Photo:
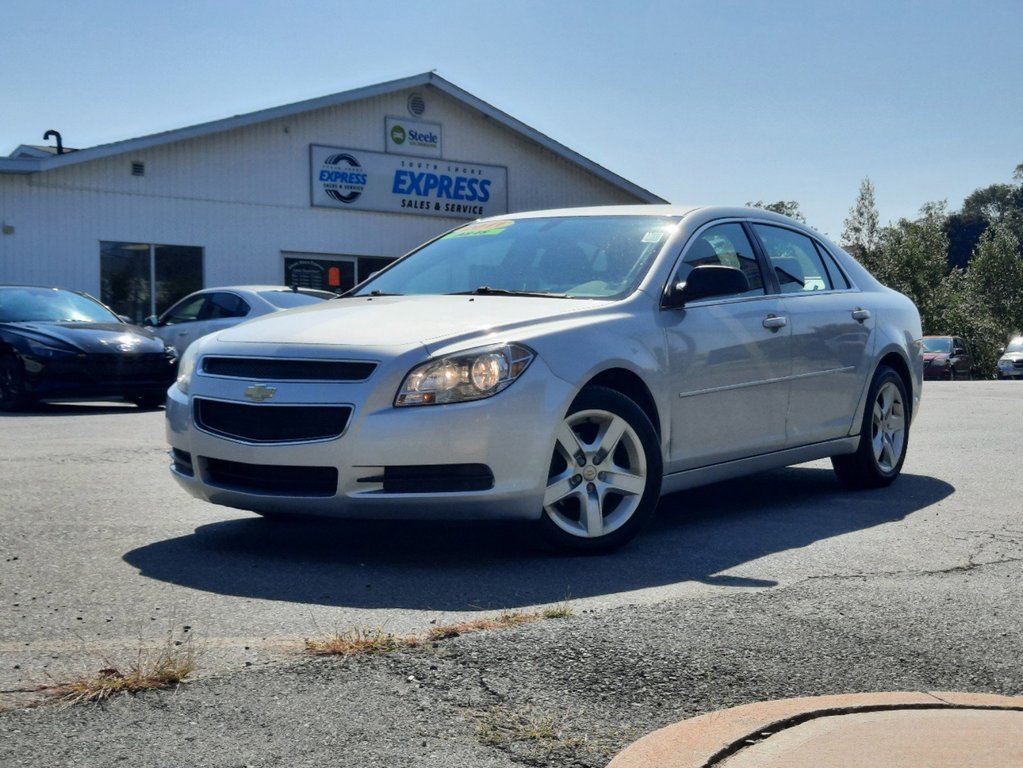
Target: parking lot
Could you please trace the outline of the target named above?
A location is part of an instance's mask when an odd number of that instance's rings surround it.
[[[612,555],[588,558],[551,556],[534,546],[526,531],[510,526],[440,523],[277,523],[191,499],[168,477],[161,412],[146,412],[118,404],[53,404],[29,413],[0,416],[0,688],[8,699],[34,687],[131,657],[142,645],[162,643],[169,633],[191,635],[202,649],[201,676],[274,663],[300,653],[302,639],[355,628],[379,628],[400,633],[484,614],[568,603],[577,615],[637,604],[646,606],[781,588],[818,579],[854,578],[879,573],[935,573],[1023,559],[1023,525],[1019,518],[1017,448],[1023,429],[1023,386],[1015,382],[928,382],[902,477],[888,490],[860,493],[843,490],[824,461],[663,498],[655,524],[630,546]]]

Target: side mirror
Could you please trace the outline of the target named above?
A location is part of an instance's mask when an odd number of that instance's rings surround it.
[[[666,308],[680,308],[690,302],[706,298],[741,294],[750,290],[749,281],[743,272],[737,268],[720,265],[699,265],[690,272],[686,281],[678,282],[669,289],[662,304]]]

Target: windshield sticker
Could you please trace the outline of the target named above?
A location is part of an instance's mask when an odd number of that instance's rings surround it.
[[[665,232],[662,230],[652,230],[654,231],[649,231],[643,236],[642,241],[644,243],[656,243],[663,239]]]
[[[492,236],[501,234],[509,227],[513,225],[514,221],[479,222],[468,225],[445,235],[444,239],[452,238],[476,236]]]

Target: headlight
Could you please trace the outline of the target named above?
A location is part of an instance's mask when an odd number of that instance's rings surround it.
[[[57,356],[75,355],[77,351],[57,342],[47,343],[27,337],[26,341],[30,354],[37,358],[51,358]]]
[[[188,394],[190,381],[193,374],[198,356],[197,346],[193,344],[188,347],[183,355],[180,359],[178,366],[178,373],[176,381],[176,385],[183,394]]]
[[[442,404],[477,400],[487,398],[505,389],[521,375],[535,356],[533,351],[521,345],[510,344],[480,349],[426,362],[412,370],[405,378],[394,402],[396,407]]]

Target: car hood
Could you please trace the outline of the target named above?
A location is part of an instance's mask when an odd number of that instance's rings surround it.
[[[165,345],[151,333],[141,328],[119,323],[93,323],[73,322],[63,323],[27,322],[4,324],[24,336],[42,343],[68,347],[87,353],[131,352],[148,353],[163,352]]]
[[[216,338],[225,342],[285,344],[324,344],[374,348],[418,345],[429,346],[440,341],[450,342],[462,337],[489,335],[524,327],[605,306],[606,302],[559,298],[504,296],[459,296],[440,296],[354,297],[264,316],[217,333]]]
[[[924,352],[923,358],[925,362],[938,361],[946,359],[949,357],[949,353],[942,353]]]
[[[1004,360],[1012,362],[1023,360],[1023,352],[1006,352],[1001,356],[1000,360]]]

